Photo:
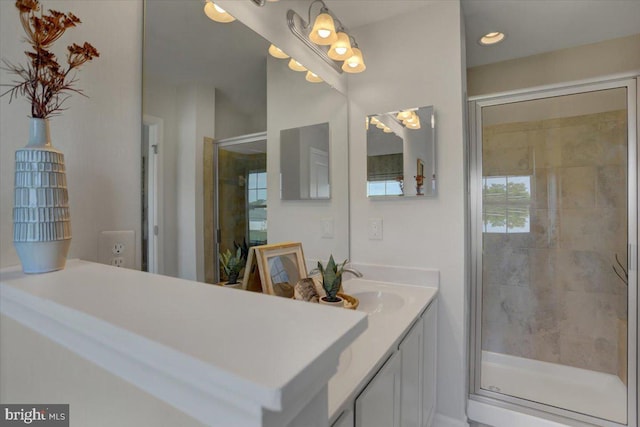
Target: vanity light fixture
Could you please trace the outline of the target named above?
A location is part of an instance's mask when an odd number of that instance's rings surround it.
[[[307,68],[305,67],[299,62],[292,58],[291,59],[288,65],[290,69],[295,71],[302,72],[307,71]]]
[[[338,38],[333,17],[328,12],[328,10],[323,2],[323,6],[320,13],[316,18],[312,29],[309,35],[309,39],[316,44],[324,46],[333,44]]]
[[[273,57],[280,59],[286,59],[290,57],[284,52],[276,46],[273,44],[271,44],[268,51]]]
[[[235,18],[211,0],[206,0],[204,8],[204,13],[212,20],[222,23],[227,23],[235,21]]]
[[[500,32],[490,32],[481,37],[478,42],[482,45],[491,45],[496,44],[503,41],[506,37],[504,33]]]
[[[383,132],[386,133],[392,133],[392,132],[391,128],[385,126],[383,129]]]
[[[327,54],[331,59],[338,61],[344,61],[353,56],[353,52],[349,35],[341,31],[337,33],[337,40],[331,45]]]
[[[348,33],[338,18],[328,9],[323,0],[313,0],[309,6],[307,22],[291,8],[287,13],[287,24],[292,33],[338,72],[356,73],[363,72],[366,68],[361,50],[359,49],[355,38]],[[321,4],[321,8],[312,25],[310,26],[313,6],[317,3]]]
[[[372,116],[370,120],[371,124],[373,125],[377,125],[379,123],[379,119],[377,117],[373,116]]]
[[[316,74],[310,71],[307,71],[305,79],[309,82],[314,83],[320,83],[324,81]]]

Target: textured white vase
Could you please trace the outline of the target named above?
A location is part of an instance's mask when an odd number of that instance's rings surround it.
[[[13,213],[14,225],[14,244],[25,273],[43,273],[63,269],[71,240],[71,231],[65,168],[63,154],[51,146],[48,120],[44,119],[31,118],[29,126],[29,140],[26,147],[15,152],[15,164],[14,207]]]

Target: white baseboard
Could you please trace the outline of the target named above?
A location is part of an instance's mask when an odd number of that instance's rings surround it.
[[[466,420],[461,420],[453,418],[437,413],[434,420],[433,427],[470,427]]]

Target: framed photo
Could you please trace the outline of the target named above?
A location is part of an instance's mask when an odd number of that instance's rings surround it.
[[[249,291],[256,292],[263,292],[257,260],[254,247],[250,247],[249,250],[245,267],[243,279],[242,284],[242,288]]]
[[[288,242],[254,247],[263,293],[286,297],[293,297],[293,288],[300,279],[307,277],[307,273],[302,244],[298,242]]]
[[[422,159],[418,158],[417,161],[417,171],[416,176],[424,176],[424,163]]]

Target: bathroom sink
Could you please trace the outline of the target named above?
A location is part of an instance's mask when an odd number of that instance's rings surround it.
[[[382,291],[365,291],[351,294],[355,297],[359,299],[359,303],[358,310],[366,312],[370,314],[386,314],[398,311],[404,304],[403,298],[394,293]]]

